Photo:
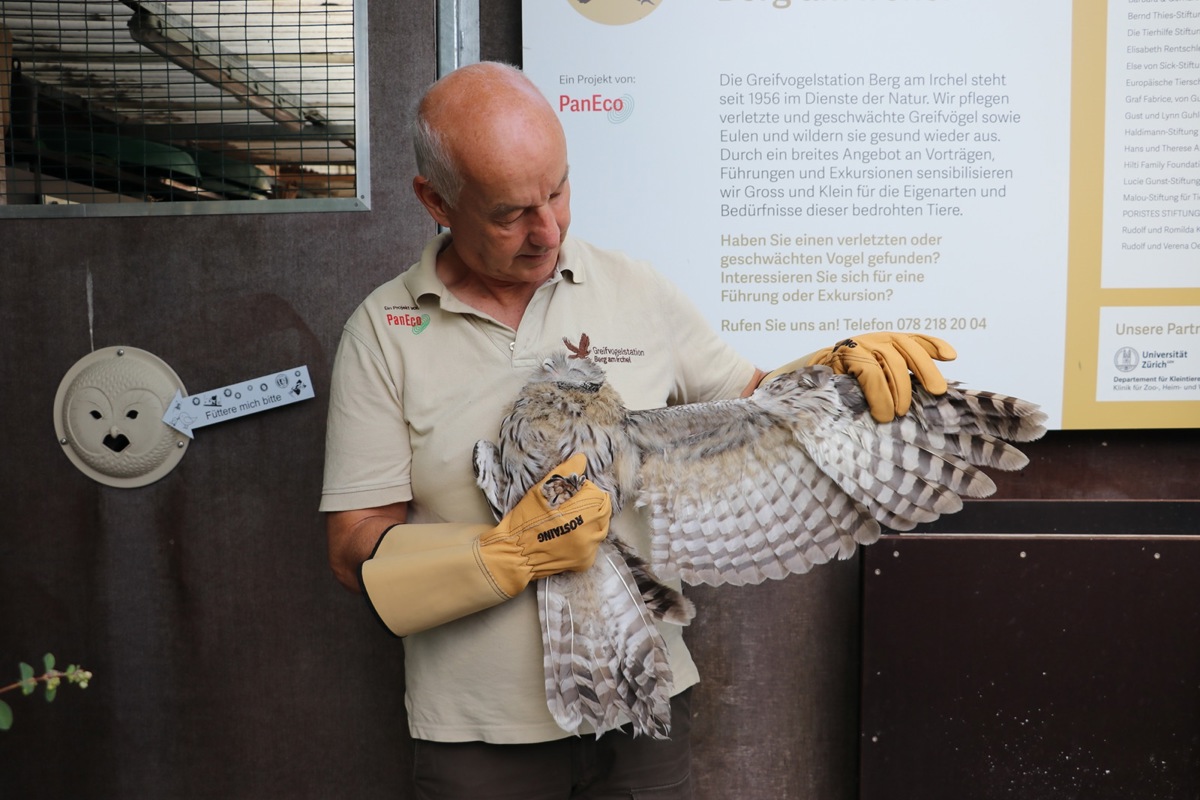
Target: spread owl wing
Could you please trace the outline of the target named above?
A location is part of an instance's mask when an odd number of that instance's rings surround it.
[[[934,397],[915,384],[912,410],[886,425],[874,422],[855,379],[813,366],[774,379],[748,398],[629,412],[629,432],[643,453],[637,504],[648,508],[652,526],[651,568],[662,578],[679,577],[691,584],[754,584],[808,571],[813,565],[852,555],[857,544],[869,544],[879,537],[882,525],[902,531],[960,509],[963,497],[986,497],[996,489],[979,465],[1009,471],[1026,465],[1026,456],[1003,440],[1030,441],[1042,436],[1046,417],[1035,404],[999,394],[969,390],[953,383],[946,394]]]

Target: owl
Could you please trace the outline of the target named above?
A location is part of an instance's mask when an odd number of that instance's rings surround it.
[[[1046,417],[1035,404],[1008,396],[951,385],[944,395],[932,396],[915,382],[910,413],[882,425],[872,419],[857,381],[822,366],[806,367],[763,383],[750,397],[629,411],[599,365],[575,352],[547,356],[522,389],[502,423],[497,443],[478,441],[472,454],[476,480],[497,517],[504,515],[533,486],[575,452],[587,456],[587,475],[554,475],[544,490],[551,503],[563,501],[587,478],[611,495],[614,522],[590,570],[549,576],[535,585],[543,640],[547,706],[559,726],[574,734],[589,728],[599,734],[630,722],[634,735],[669,737],[671,674],[657,620],[687,625],[696,609],[667,582],[745,585],[802,573],[879,539],[882,525],[901,532],[962,508],[962,497],[988,497],[997,487],[979,466],[1011,471],[1025,466],[1027,457],[1005,441],[1032,441],[1044,434]],[[651,527],[650,553],[636,553],[615,525],[619,511],[630,502],[646,511]]]

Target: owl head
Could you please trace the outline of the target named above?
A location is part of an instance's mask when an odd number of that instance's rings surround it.
[[[560,389],[566,391],[581,391],[587,393],[598,393],[607,380],[603,370],[589,358],[570,357],[565,351],[560,351],[544,359],[541,364],[539,373],[533,377],[535,381],[554,384]]]

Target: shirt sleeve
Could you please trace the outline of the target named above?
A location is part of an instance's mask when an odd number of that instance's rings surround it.
[[[749,383],[755,371],[755,365],[741,355],[728,343],[721,338],[690,300],[671,281],[658,274],[667,335],[671,341],[677,366],[675,387],[669,401],[672,405],[738,397]]]
[[[360,309],[346,325],[336,354],[332,373],[326,437],[326,455],[320,511],[339,511],[371,508],[412,500],[410,435],[406,424],[400,386],[403,380],[397,366],[386,363],[366,314]]]

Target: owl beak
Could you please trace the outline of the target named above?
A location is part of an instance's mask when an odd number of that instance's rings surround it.
[[[602,384],[595,382],[587,382],[581,383],[560,381],[556,383],[557,388],[563,391],[578,391],[590,394],[598,393]]]
[[[130,445],[130,440],[114,426],[102,441],[102,444],[114,452],[120,453]]]

